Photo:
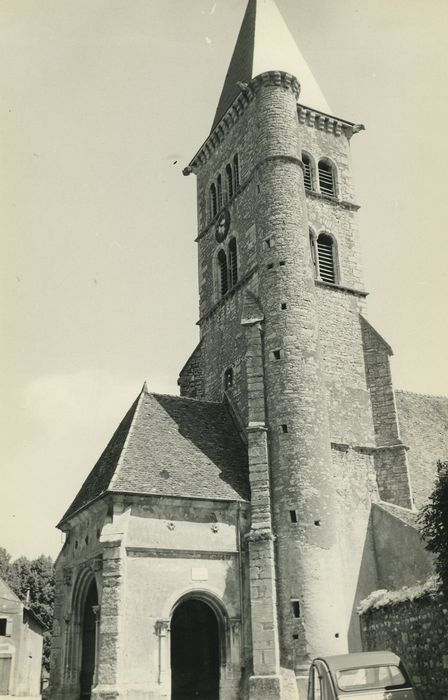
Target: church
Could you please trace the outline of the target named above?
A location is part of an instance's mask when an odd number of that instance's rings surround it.
[[[305,700],[308,663],[317,655],[343,653],[362,649],[357,610],[360,601],[378,588],[395,588],[427,579],[433,566],[416,530],[416,513],[430,494],[438,460],[448,456],[448,399],[394,391],[390,367],[391,347],[367,320],[350,152],[351,141],[364,127],[334,115],[273,0],[249,0],[210,131],[183,174],[197,179],[198,222],[199,342],[179,373],[180,397],[152,394],[145,384],[58,525],[66,537],[55,568],[57,581],[50,682],[51,699],[154,700]]]

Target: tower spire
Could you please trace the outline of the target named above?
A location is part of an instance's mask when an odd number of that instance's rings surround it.
[[[295,75],[301,86],[300,102],[314,109],[329,114],[331,110],[319,86],[277,7],[274,0],[249,0],[226,77],[213,124],[214,128],[240,92],[239,82],[248,83],[256,76],[268,71],[282,71]]]

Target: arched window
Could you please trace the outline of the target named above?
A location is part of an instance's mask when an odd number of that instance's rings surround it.
[[[225,370],[223,380],[224,390],[226,391],[231,388],[233,387],[234,381],[234,372],[232,367],[229,367]]]
[[[239,158],[238,154],[234,154],[233,165],[234,185],[234,189],[235,193],[238,190],[240,183],[239,162]]]
[[[217,208],[219,212],[222,208],[223,204],[222,191],[222,178],[220,173],[217,178]]]
[[[210,187],[210,208],[211,216],[212,220],[217,214],[218,210],[217,191],[216,186],[213,182]]]
[[[236,239],[232,238],[229,242],[228,253],[229,251],[229,269],[230,285],[233,286],[237,283],[238,279],[238,269],[237,250]]]
[[[228,289],[228,276],[227,257],[225,251],[221,249],[218,254],[218,259],[219,281],[219,288],[222,297],[227,293]]]
[[[319,185],[321,193],[328,196],[332,197],[336,197],[335,177],[334,168],[329,162],[325,160],[321,160],[318,165],[319,177]]]
[[[316,246],[316,237],[314,233],[310,229],[309,235],[310,251],[313,268],[314,273],[314,277],[317,278],[318,276],[317,253]]]
[[[227,199],[230,200],[233,198],[234,191],[233,184],[233,177],[232,166],[229,164],[227,164],[226,169],[226,181]]]
[[[326,233],[322,233],[318,236],[317,243],[319,274],[322,281],[329,283],[335,284],[337,280],[336,277],[335,243],[332,237]]]
[[[302,161],[304,168],[304,184],[305,190],[309,191],[313,191],[313,175],[311,159],[309,155],[305,153],[302,153]]]

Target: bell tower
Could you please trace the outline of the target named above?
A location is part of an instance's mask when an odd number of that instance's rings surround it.
[[[353,601],[357,596],[358,576],[370,503],[393,458],[396,477],[395,503],[407,507],[411,505],[405,450],[400,441],[394,412],[389,413],[393,432],[385,437],[382,399],[372,405],[372,382],[378,380],[372,353],[374,331],[362,318],[366,293],[363,286],[350,155],[350,139],[364,127],[334,116],[273,0],[249,0],[211,131],[184,173],[197,175],[198,205],[199,324],[201,341],[179,376],[182,395],[214,401],[229,400],[246,431],[250,466],[252,526],[248,540],[254,668],[250,695],[254,698],[281,697],[281,668],[294,670],[300,685],[310,659],[317,654],[344,653],[358,645],[353,618]],[[263,678],[275,679],[267,691]]]

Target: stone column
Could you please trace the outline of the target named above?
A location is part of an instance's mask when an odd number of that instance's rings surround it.
[[[161,686],[161,696],[166,697],[170,696],[170,664],[169,659],[170,649],[169,647],[170,619],[161,619],[156,622],[156,632],[159,642],[159,658],[158,681],[159,686]]]
[[[247,429],[248,439],[249,473],[251,489],[251,529],[247,537],[249,554],[250,605],[253,654],[253,673],[249,681],[249,697],[253,700],[273,700],[282,698],[278,633],[275,567],[271,513],[269,468],[265,419],[265,408],[261,327],[263,315],[256,298],[249,291],[246,296],[241,323],[246,331],[247,355],[248,415],[249,420]]]

